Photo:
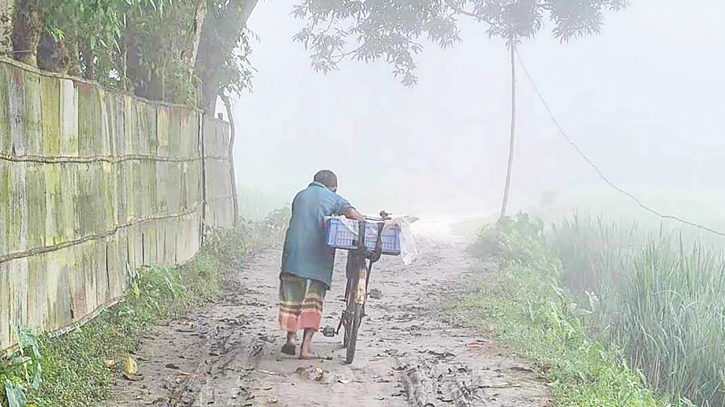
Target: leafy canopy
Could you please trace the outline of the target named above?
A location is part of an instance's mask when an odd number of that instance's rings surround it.
[[[414,56],[422,51],[421,36],[445,49],[461,40],[458,25],[459,18],[468,17],[487,24],[489,36],[502,38],[510,46],[524,39],[532,39],[544,26],[547,20],[553,24],[552,35],[563,42],[586,35],[598,34],[603,24],[605,11],[619,11],[628,5],[628,0],[303,0],[291,11],[294,16],[306,21],[306,25],[294,36],[294,40],[301,43],[311,51],[311,65],[315,71],[325,73],[338,69],[339,63],[347,58],[367,62],[384,60],[393,65],[393,73],[407,86],[413,86],[417,81],[415,74],[416,65]]]

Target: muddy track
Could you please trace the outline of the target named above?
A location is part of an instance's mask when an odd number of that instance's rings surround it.
[[[278,353],[284,338],[276,323],[278,276],[281,252],[269,249],[254,256],[241,271],[230,276],[223,295],[200,313],[155,329],[155,335],[145,338],[138,360],[144,380],[136,382],[124,381],[118,383],[108,407],[123,406],[412,406],[420,407],[515,406],[547,406],[551,404],[548,389],[538,374],[525,362],[514,357],[503,347],[469,329],[448,324],[435,306],[477,265],[464,252],[464,243],[451,237],[420,238],[418,242],[423,254],[408,268],[397,258],[384,258],[373,270],[370,288],[380,291],[369,303],[360,333],[355,363],[346,366],[340,338],[315,337],[315,351],[324,358],[319,361],[302,361]],[[325,324],[334,325],[344,305],[344,256],[338,256],[337,272],[325,304]]]

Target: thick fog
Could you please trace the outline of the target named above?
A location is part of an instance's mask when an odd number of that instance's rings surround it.
[[[244,94],[235,104],[237,130],[236,167],[238,183],[260,187],[283,202],[309,183],[316,169],[330,168],[340,176],[340,193],[366,212],[388,211],[428,216],[485,214],[499,211],[506,167],[510,119],[510,70],[507,50],[501,40],[488,38],[484,25],[461,19],[462,42],[446,51],[428,43],[418,59],[419,85],[408,90],[393,77],[389,64],[345,62],[339,71],[325,76],[310,69],[308,52],[291,38],[304,22],[289,16],[293,2],[287,0],[261,1],[249,19],[249,26],[260,38],[250,59],[257,70],[253,94]],[[662,211],[683,211],[701,219],[714,213],[725,203],[723,188],[725,140],[725,80],[722,73],[725,60],[725,3],[709,0],[634,0],[628,10],[608,15],[602,34],[562,45],[550,37],[547,28],[519,49],[525,63],[557,118],[572,139],[611,180],[641,196],[645,202]],[[539,205],[543,191],[556,191],[558,202],[581,204],[606,202],[632,209],[631,203],[604,184],[558,133],[519,65],[517,142],[509,212]]]

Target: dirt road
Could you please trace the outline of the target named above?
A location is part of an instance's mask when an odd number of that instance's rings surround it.
[[[355,363],[346,366],[340,338],[315,337],[315,351],[325,359],[318,361],[302,361],[278,353],[284,338],[277,325],[277,297],[280,250],[268,250],[255,255],[240,272],[230,276],[223,296],[196,315],[156,328],[156,335],[145,339],[142,351],[137,355],[144,380],[119,382],[112,401],[107,406],[311,406],[545,406],[551,404],[548,390],[536,373],[524,362],[508,355],[504,348],[468,329],[449,325],[435,307],[477,264],[465,254],[465,242],[450,236],[427,236],[417,236],[421,256],[410,266],[404,266],[400,258],[384,258],[373,270],[370,288],[380,290],[381,297],[370,300],[361,330]],[[325,304],[325,324],[334,325],[344,305],[344,256],[338,255],[335,278]]]

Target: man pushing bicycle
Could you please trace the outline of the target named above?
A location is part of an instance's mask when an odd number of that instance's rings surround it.
[[[285,239],[280,277],[279,302],[279,325],[287,334],[286,342],[280,351],[285,354],[294,356],[296,352],[297,331],[304,330],[303,339],[299,355],[300,359],[313,359],[317,357],[311,349],[312,337],[320,328],[325,295],[331,284],[334,264],[335,250],[327,245],[326,240],[325,218],[331,216],[344,216],[351,219],[361,221],[365,219],[348,201],[337,194],[338,180],[333,171],[323,170],[315,174],[313,181],[307,188],[296,195],[292,204],[292,215]]]

